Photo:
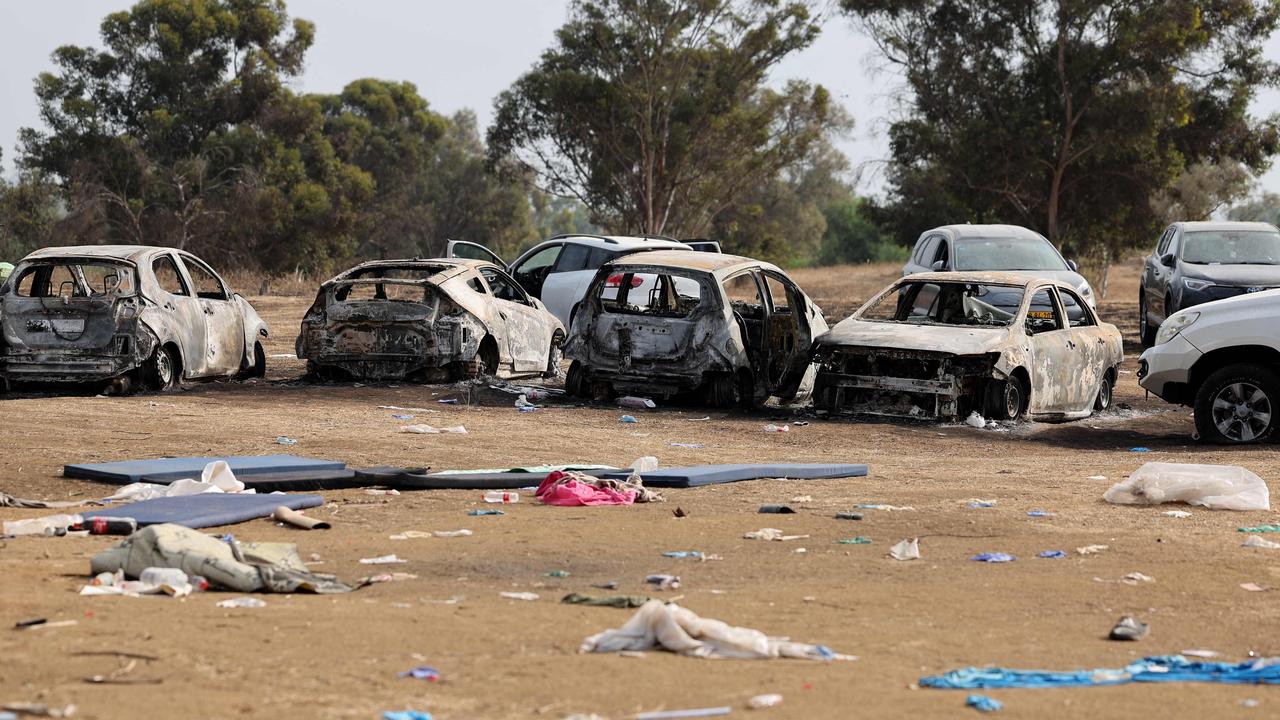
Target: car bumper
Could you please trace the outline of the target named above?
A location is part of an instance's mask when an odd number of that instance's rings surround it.
[[[116,356],[102,355],[77,355],[48,352],[35,353],[11,353],[0,357],[0,374],[12,382],[82,382],[105,381],[137,368],[136,359],[131,355]]]
[[[1200,290],[1193,290],[1184,287],[1178,299],[1177,308],[1179,310],[1210,302],[1275,288],[1267,286],[1240,286],[1212,285]]]
[[[1189,383],[1191,368],[1203,353],[1179,333],[1167,342],[1148,349],[1140,356],[1138,373],[1139,385],[1170,403],[1189,404],[1193,401],[1189,396]]]

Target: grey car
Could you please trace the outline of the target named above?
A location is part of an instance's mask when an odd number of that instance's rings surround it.
[[[1280,230],[1271,224],[1258,222],[1179,222],[1171,225],[1162,233],[1153,252],[1145,258],[1139,298],[1139,326],[1143,347],[1151,347],[1164,320],[1180,310],[1204,303],[1280,287]]]
[[[922,234],[903,269],[903,276],[925,272],[959,271],[964,272],[1008,272],[1022,277],[1049,279],[1065,283],[1077,291],[1090,306],[1096,308],[1095,295],[1088,281],[1079,273],[1075,262],[1064,258],[1053,244],[1040,234],[1021,226],[1000,224],[956,224],[935,228]]]

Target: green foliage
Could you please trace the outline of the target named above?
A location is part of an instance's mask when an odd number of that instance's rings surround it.
[[[842,0],[841,5],[871,30],[890,61],[901,68],[912,93],[906,116],[892,125],[888,202],[867,212],[901,243],[912,243],[923,229],[950,222],[1013,222],[1037,229],[1069,252],[1107,259],[1154,236],[1159,224],[1150,199],[1198,163],[1236,162],[1257,173],[1280,146],[1277,118],[1253,119],[1246,110],[1257,89],[1276,86],[1280,72],[1262,53],[1262,42],[1276,29],[1280,6],[1275,0],[1213,0],[1207,3],[1175,0]]]
[[[1248,221],[1267,222],[1271,224],[1280,226],[1280,194],[1267,192],[1256,198],[1238,205],[1229,209],[1227,213],[1228,219],[1235,221]]]
[[[576,0],[553,48],[546,50],[537,64],[496,100],[495,123],[488,133],[489,157],[493,163],[509,162],[527,168],[549,193],[576,198],[592,210],[591,221],[611,231],[702,237],[738,197],[755,193],[755,208],[770,206],[768,181],[807,155],[837,116],[825,88],[794,81],[778,91],[764,86],[770,71],[783,57],[810,44],[820,29],[802,2],[740,0]],[[752,207],[738,210],[741,223],[757,217]]]

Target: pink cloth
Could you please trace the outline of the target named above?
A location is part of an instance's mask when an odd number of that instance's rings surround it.
[[[638,493],[634,490],[620,490],[608,486],[618,484],[610,481],[598,481],[600,485],[580,481],[571,474],[559,471],[551,471],[534,493],[544,504],[562,506],[629,505],[634,503]]]

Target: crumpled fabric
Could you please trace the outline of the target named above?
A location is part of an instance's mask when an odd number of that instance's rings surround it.
[[[148,567],[180,568],[189,576],[198,575],[207,579],[212,587],[243,592],[300,592],[331,593],[348,592],[353,589],[330,576],[310,573],[298,556],[295,545],[278,543],[244,544],[224,542],[212,536],[176,524],[157,524],[140,529],[112,547],[94,556],[91,561],[91,574],[121,570],[128,576],[136,578]]]
[[[632,475],[625,481],[597,478],[573,471],[554,471],[548,474],[535,492],[535,496],[547,505],[566,506],[626,505],[635,503],[658,502],[666,501],[661,494],[644,488],[638,475]]]
[[[602,597],[594,597],[577,593],[570,593],[561,598],[560,602],[566,604],[577,604],[590,606],[613,607],[626,609],[641,607],[652,598],[645,596],[617,595]]]
[[[245,484],[237,479],[226,461],[219,460],[208,463],[203,469],[200,480],[188,479],[179,479],[167,485],[148,483],[133,483],[122,487],[117,492],[105,499],[111,502],[137,502],[164,497],[193,495],[207,493],[231,493],[254,494],[256,490],[246,488]]]
[[[649,600],[620,628],[605,631],[586,638],[579,648],[580,652],[604,652],[666,650],[693,657],[724,659],[764,659],[781,657],[820,660],[850,660],[856,658],[838,654],[823,646],[792,642],[783,637],[770,637],[755,629],[731,626],[719,620],[706,619],[673,603],[665,604],[658,600]]]
[[[1209,509],[1243,511],[1270,509],[1268,486],[1259,476],[1240,466],[1228,466],[1153,462],[1142,465],[1125,480],[1116,484],[1104,493],[1104,500],[1114,504],[1150,505],[1178,502],[1205,507]]]
[[[94,500],[66,501],[44,501],[19,498],[0,491],[0,507],[43,509],[57,509],[79,507],[90,505],[101,505],[102,501]]]
[[[920,679],[920,686],[952,689],[1042,687],[1075,687],[1116,685],[1134,682],[1202,682],[1232,684],[1280,684],[1280,658],[1264,658],[1238,663],[1192,661],[1181,655],[1144,657],[1124,667],[1059,672],[1030,670],[1015,670],[997,667],[978,668],[972,667]]]

